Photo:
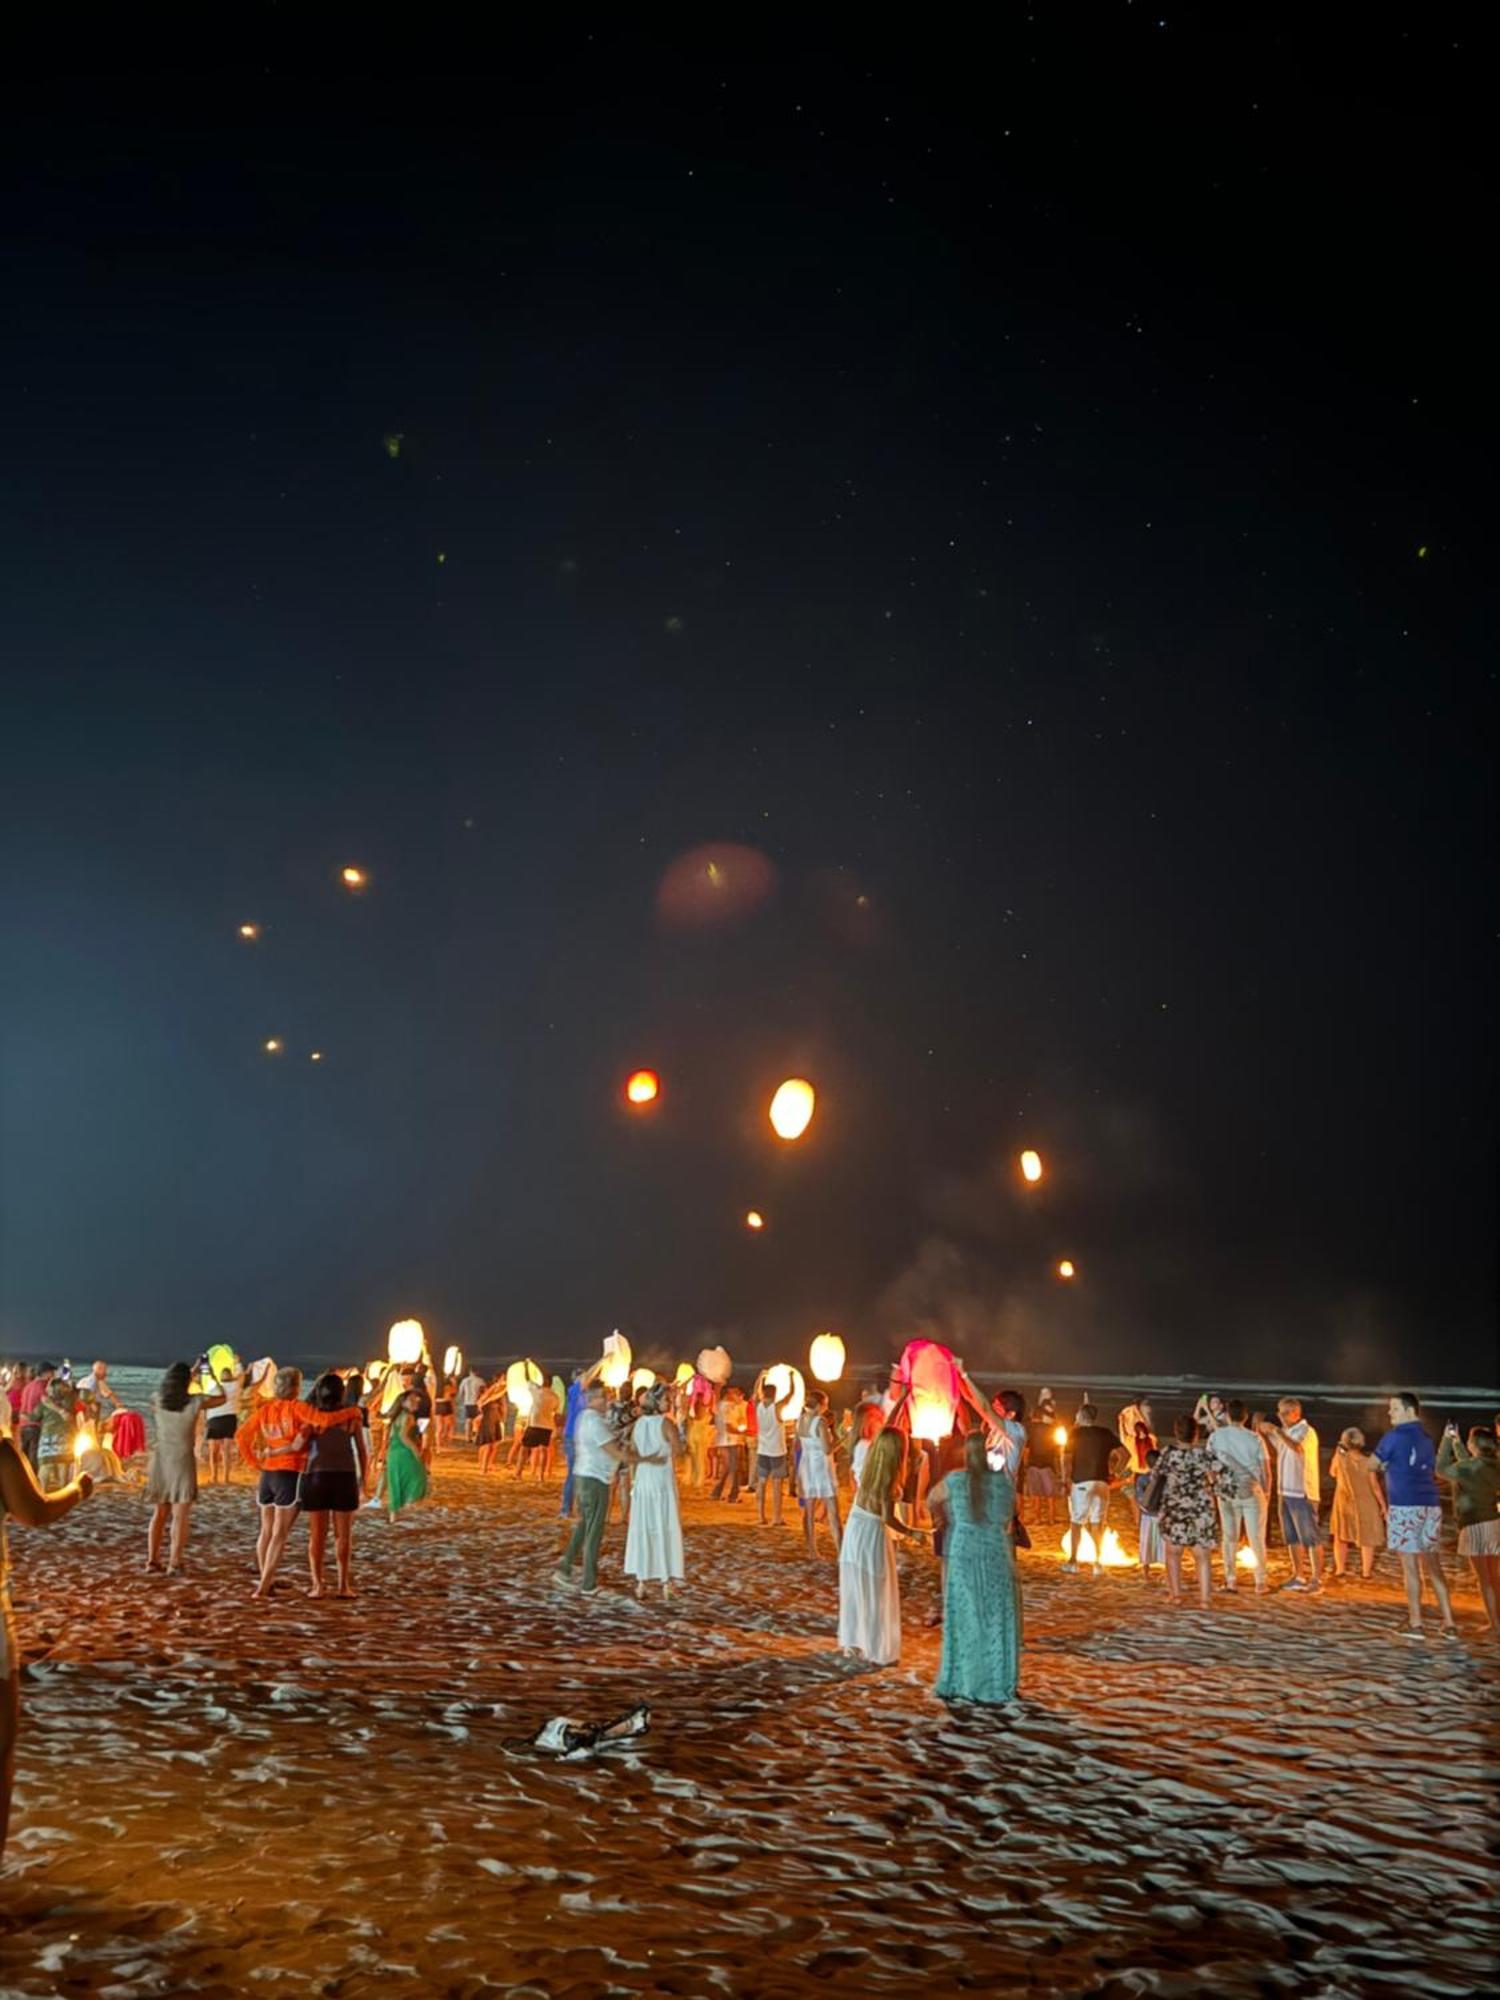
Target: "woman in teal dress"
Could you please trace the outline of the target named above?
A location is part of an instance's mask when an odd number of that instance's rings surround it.
[[[414,1392],[407,1392],[390,1418],[385,1475],[386,1497],[390,1519],[394,1521],[403,1508],[424,1498],[428,1487],[427,1473],[420,1455],[420,1441],[416,1428],[416,1417],[421,1398]]]
[[[975,1430],[965,1440],[964,1467],[949,1474],[929,1497],[929,1506],[941,1511],[946,1522],[943,1598],[944,1612],[941,1660],[935,1691],[942,1700],[1005,1704],[1016,1698],[1022,1630],[1021,1596],[1011,1531],[1016,1502],[1015,1488],[1008,1474],[988,1469],[985,1435]]]

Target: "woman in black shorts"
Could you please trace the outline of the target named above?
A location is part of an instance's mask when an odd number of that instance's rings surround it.
[[[368,1462],[363,1423],[357,1422],[310,1432],[305,1466],[298,1477],[297,1498],[309,1524],[308,1558],[311,1584],[309,1595],[315,1599],[324,1595],[324,1565],[329,1517],[333,1522],[338,1583],[335,1596],[346,1599],[355,1596],[351,1582],[353,1518],[361,1502]],[[345,1408],[345,1386],[340,1376],[330,1371],[317,1378],[309,1398],[314,1411],[333,1412]]]

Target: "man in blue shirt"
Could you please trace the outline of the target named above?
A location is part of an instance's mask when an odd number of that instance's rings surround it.
[[[586,1371],[574,1370],[567,1392],[564,1407],[563,1443],[565,1463],[565,1473],[560,1506],[560,1518],[566,1519],[571,1516],[575,1495],[575,1435],[580,1417],[585,1406],[586,1394],[602,1366],[602,1359]]]
[[[1438,1605],[1445,1637],[1457,1638],[1452,1608],[1441,1566],[1441,1497],[1435,1474],[1435,1446],[1419,1419],[1420,1401],[1412,1392],[1397,1392],[1388,1401],[1391,1426],[1374,1450],[1386,1477],[1389,1545],[1400,1556],[1409,1614],[1408,1638],[1422,1640],[1422,1579],[1425,1573]]]

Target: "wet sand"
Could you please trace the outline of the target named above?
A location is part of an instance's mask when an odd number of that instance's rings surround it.
[[[356,1603],[307,1600],[300,1528],[283,1595],[253,1606],[249,1486],[204,1493],[184,1580],[143,1575],[144,1508],[110,1489],[51,1535],[11,1527],[17,1608],[27,1672],[16,1810],[0,1894],[0,1993],[22,1995],[533,1995],[559,2000],[646,1993],[765,2000],[831,1988],[851,1994],[1467,1994],[1486,1987],[1500,1943],[1492,1846],[1500,1661],[1467,1582],[1457,1603],[1466,1644],[1405,1643],[1395,1575],[1310,1598],[1218,1596],[1212,1613],[1173,1609],[1130,1568],[1096,1579],[1061,1574],[1048,1530],[1023,1562],[1027,1623],[1021,1700],[1008,1711],[950,1711],[934,1699],[936,1566],[922,1551],[902,1555],[906,1650],[899,1669],[854,1669],[835,1653],[836,1571],[806,1562],[799,1531],[756,1528],[752,1504],[687,1503],[689,1584],[679,1605],[641,1607],[618,1590],[587,1604],[550,1589],[558,1491],[477,1479],[459,1455],[444,1460],[436,1499],[396,1528],[365,1512],[356,1526]],[[651,1734],[594,1762],[569,1764],[505,1747],[557,1713],[598,1720],[641,1699],[652,1703]],[[623,1530],[610,1526],[603,1581],[618,1586]]]

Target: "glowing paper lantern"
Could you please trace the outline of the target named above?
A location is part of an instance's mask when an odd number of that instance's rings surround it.
[[[772,863],[755,848],[735,843],[711,843],[691,850],[676,858],[664,872],[658,885],[656,900],[659,919],[668,927],[699,928],[733,924],[752,914],[774,895],[777,873]],[[681,620],[668,619],[668,630],[679,629]]]
[[[815,1337],[811,1344],[809,1357],[811,1372],[819,1383],[833,1383],[839,1380],[844,1370],[846,1355],[845,1344],[837,1334],[824,1332]]]
[[[320,1063],[323,1059],[323,1053],[319,1050],[310,1051],[309,1060],[314,1063]]]
[[[529,1417],[535,1404],[537,1391],[543,1380],[542,1370],[536,1362],[528,1359],[515,1361],[506,1370],[506,1391],[514,1408],[522,1415]]]
[[[765,1226],[763,1214],[753,1209],[745,1213],[745,1226],[753,1232],[761,1231]]]
[[[381,1392],[379,1407],[381,1416],[389,1416],[406,1391],[406,1385],[403,1381],[400,1371],[395,1365],[386,1370]]]
[[[632,1106],[641,1107],[652,1104],[657,1100],[660,1090],[660,1079],[653,1070],[643,1069],[631,1074],[626,1083],[625,1090],[626,1099]]]
[[[800,1371],[790,1364],[778,1363],[762,1371],[755,1384],[755,1400],[759,1401],[761,1386],[768,1383],[773,1387],[777,1405],[788,1404],[782,1411],[783,1422],[796,1422],[805,1408],[805,1381]]]
[[[1021,1153],[1020,1160],[1021,1173],[1026,1181],[1033,1184],[1039,1182],[1043,1175],[1043,1166],[1039,1153],[1029,1149]]]
[[[221,1371],[226,1369],[237,1373],[241,1366],[240,1359],[232,1347],[226,1343],[215,1343],[208,1348],[206,1357],[209,1371],[216,1384]]]
[[[419,1320],[407,1319],[393,1324],[389,1330],[387,1348],[388,1361],[394,1366],[413,1366],[421,1361],[425,1348],[425,1333]]]
[[[276,1369],[276,1364],[273,1357],[267,1356],[258,1359],[250,1364],[246,1372],[249,1388],[267,1398],[271,1395]]]
[[[443,1361],[443,1373],[445,1377],[457,1378],[463,1373],[463,1356],[460,1347],[451,1344],[445,1351]]]
[[[951,1435],[961,1395],[957,1365],[951,1351],[935,1341],[920,1338],[907,1344],[899,1364],[900,1379],[911,1388],[906,1407],[910,1413],[912,1438],[936,1443]]]
[[[693,1381],[697,1372],[692,1363],[685,1361],[679,1364],[675,1372],[674,1381],[677,1386],[683,1386]]]
[[[801,1138],[812,1118],[816,1101],[816,1094],[812,1085],[803,1079],[792,1078],[783,1082],[774,1093],[769,1109],[770,1123],[779,1137],[788,1142]]]
[[[623,1387],[629,1378],[632,1362],[632,1352],[628,1339],[617,1330],[606,1337],[604,1343],[604,1359],[599,1378],[605,1386],[613,1390]]]
[[[373,1359],[365,1365],[363,1372],[366,1388],[371,1387],[378,1383],[386,1371],[387,1363],[382,1359]]]
[[[241,939],[248,942],[258,941],[262,934],[262,927],[256,922],[246,922],[238,925],[238,934]]]
[[[368,878],[366,871],[352,864],[343,866],[340,872],[340,881],[349,892],[357,894],[367,888]]]
[[[631,1389],[637,1391],[651,1387],[658,1381],[655,1371],[648,1367],[642,1366],[634,1370],[630,1378]]]
[[[1071,1280],[1076,1274],[1076,1267],[1070,1259],[1062,1259],[1057,1266],[1057,1275],[1064,1280]]]
[[[696,1366],[698,1374],[720,1388],[729,1381],[733,1365],[729,1353],[721,1346],[701,1350],[697,1358]]]
[[[274,1036],[267,1039],[263,1045],[265,1053],[272,1055],[278,1055],[283,1052],[284,1044],[282,1038]]]

